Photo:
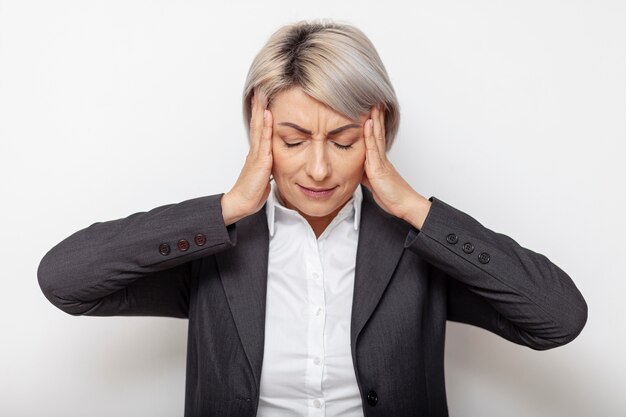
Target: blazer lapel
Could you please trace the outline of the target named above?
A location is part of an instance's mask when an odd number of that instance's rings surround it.
[[[237,243],[235,247],[220,253],[216,258],[223,287],[245,352],[251,365],[256,382],[259,387],[262,366],[264,345],[266,297],[268,266],[269,235],[265,206],[256,213],[237,222]]]
[[[356,259],[354,288],[351,323],[351,344],[354,356],[357,337],[373,312],[382,296],[391,278],[403,252],[405,240],[411,226],[399,219],[387,213],[376,204],[371,192],[366,187],[362,187],[363,193],[363,198]]]
[[[222,283],[238,332],[258,386],[259,386],[263,359],[269,243],[269,236],[265,206],[258,212],[242,220],[237,223],[237,243],[235,247],[220,253],[216,258]],[[368,189],[362,186],[363,196],[356,260],[351,325],[351,344],[354,352],[357,337],[378,304],[391,278],[404,249],[404,242],[411,225],[388,214],[377,205]]]

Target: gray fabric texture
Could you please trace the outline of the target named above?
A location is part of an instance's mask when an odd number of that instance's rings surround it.
[[[481,327],[512,341],[539,351],[567,344],[579,334],[587,320],[587,305],[570,277],[545,257],[522,247],[510,238],[487,229],[470,216],[433,197],[432,207],[421,231],[378,208],[369,190],[363,188],[363,202],[357,254],[351,324],[351,350],[365,416],[420,416],[443,417],[448,415],[444,379],[444,339],[447,319]],[[263,354],[269,237],[265,209],[225,228],[220,205],[221,193],[161,207],[122,219],[94,224],[68,237],[44,255],[37,274],[42,291],[53,304],[68,314],[98,316],[160,316],[189,318],[186,386],[185,417],[256,416]],[[189,241],[189,249],[182,251],[176,247],[181,238]],[[164,256],[159,249],[165,242],[172,250]],[[199,233],[207,238],[201,246],[194,240]],[[373,391],[378,401],[373,405],[366,398]]]

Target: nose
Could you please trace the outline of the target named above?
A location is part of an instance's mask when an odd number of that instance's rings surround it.
[[[327,153],[326,140],[320,141],[312,141],[307,150],[307,159],[305,168],[307,175],[317,182],[323,182],[331,173],[331,164]]]

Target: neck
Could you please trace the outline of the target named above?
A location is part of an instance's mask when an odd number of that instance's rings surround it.
[[[311,216],[303,212],[289,203],[282,195],[280,197],[286,207],[293,210],[297,211],[309,224],[314,232],[316,238],[319,238],[324,231],[336,216],[339,212],[345,205],[349,199],[345,202],[339,207],[335,210],[327,215],[323,216]]]
[[[315,234],[316,238],[319,238],[324,231],[332,221],[337,214],[341,208],[326,216],[318,217],[309,216],[303,213],[298,210],[298,211],[307,221],[311,227]]]

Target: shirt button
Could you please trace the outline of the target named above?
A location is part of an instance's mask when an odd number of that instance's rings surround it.
[[[314,273],[313,272],[312,277],[314,280],[318,280],[319,279],[319,275],[318,273]]]
[[[319,357],[315,357],[314,360],[315,365],[319,365],[321,362],[320,358]]]
[[[321,408],[322,403],[321,402],[321,401],[317,399],[316,398],[313,402],[314,407],[317,408]]]
[[[319,308],[317,309],[315,314],[317,315],[315,316],[320,316],[322,313],[322,309],[321,307],[317,307]]]

